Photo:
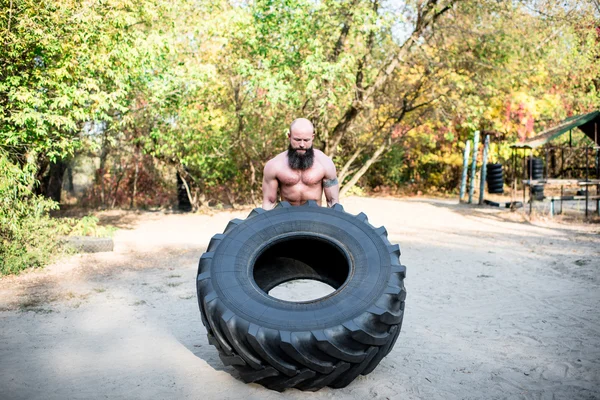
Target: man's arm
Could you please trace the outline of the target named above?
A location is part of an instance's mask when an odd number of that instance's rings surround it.
[[[329,157],[325,157],[326,159],[324,163],[325,171],[325,175],[323,181],[323,186],[324,192],[327,202],[328,207],[331,207],[335,204],[339,202],[339,183],[337,177],[336,170],[335,166],[333,162]]]
[[[263,184],[262,182],[263,199],[262,208],[266,210],[270,210],[274,208],[276,204],[277,200],[277,196],[278,182],[276,178],[276,171],[275,164],[272,159],[265,165],[263,173]]]

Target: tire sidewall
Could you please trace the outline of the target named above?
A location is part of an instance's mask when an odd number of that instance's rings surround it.
[[[210,272],[212,285],[223,306],[247,321],[271,329],[291,331],[304,331],[336,326],[363,313],[383,295],[390,277],[393,260],[388,249],[389,243],[377,233],[371,225],[348,213],[320,207],[288,207],[276,209],[248,218],[230,231],[212,254]],[[317,236],[322,240],[329,240],[336,246],[340,246],[350,260],[349,276],[345,283],[335,292],[323,298],[308,302],[297,303],[280,300],[268,295],[257,286],[253,277],[253,264],[265,246],[285,236]]]

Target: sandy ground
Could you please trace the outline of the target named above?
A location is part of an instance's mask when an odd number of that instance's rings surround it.
[[[222,212],[211,216],[155,213],[136,214],[116,213],[103,216],[122,229],[115,234],[115,252],[69,256],[48,268],[0,280],[0,399],[11,399],[332,399],[600,399],[600,225],[565,225],[544,221],[524,222],[508,211],[457,205],[453,201],[350,198],[343,202],[348,212],[365,212],[374,225],[386,225],[392,242],[401,244],[403,263],[408,266],[406,311],[403,329],[395,348],[369,376],[359,378],[345,389],[324,389],[313,394],[290,389],[283,394],[240,382],[231,368],[222,366],[215,349],[208,344],[195,297],[196,263],[214,233],[221,232],[230,218],[245,217],[248,211]]]

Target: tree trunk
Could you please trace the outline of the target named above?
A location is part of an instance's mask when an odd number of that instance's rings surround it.
[[[189,185],[184,177],[185,171],[182,166],[177,173],[178,183],[180,182],[181,186],[178,184],[178,188],[182,187],[178,192],[179,204],[180,210],[185,211],[192,211],[194,206],[199,206],[196,204],[197,194],[192,198],[192,194]],[[184,196],[187,196],[187,202],[185,201]]]
[[[101,191],[101,205],[105,207],[105,186],[104,179],[106,163],[108,156],[109,150],[108,142],[105,137],[102,144],[102,148],[100,158],[100,165],[97,174],[96,179],[100,181],[96,183],[100,184]]]
[[[377,161],[383,152],[387,149],[390,144],[388,140],[385,140],[376,150],[372,156],[367,161],[352,177],[348,183],[341,188],[339,196],[341,197],[358,182],[358,181],[367,171],[372,164]]]
[[[192,206],[193,202],[189,187],[186,182],[181,173],[178,170],[176,174],[177,182],[178,208],[181,211],[188,212],[192,210]]]
[[[130,203],[130,208],[134,208],[136,206],[136,202],[135,200],[137,193],[137,186],[139,171],[139,162],[136,158],[135,163],[134,179],[133,182],[132,193]]]
[[[45,156],[38,159],[38,170],[36,178],[39,182],[39,186],[35,189],[35,193],[51,199],[57,202],[60,202],[64,174],[70,162],[59,159],[54,162],[49,162]]]
[[[340,183],[343,183],[343,181],[347,175],[349,171],[352,164],[356,159],[362,152],[364,148],[365,147],[359,147],[354,153],[351,157],[346,163],[340,172],[338,178]]]
[[[73,178],[73,163],[68,163],[66,172],[67,180],[66,184],[67,186],[66,190],[71,194],[69,195],[75,195],[75,192]]]
[[[68,165],[68,163],[62,160],[58,160],[55,162],[50,164],[49,172],[47,178],[46,191],[45,196],[59,203],[60,203],[62,190],[63,178]]]
[[[122,168],[121,172],[118,177],[117,180],[113,194],[112,199],[111,205],[110,207],[111,209],[115,207],[117,202],[118,191],[121,182],[128,169],[128,165],[126,164],[124,168]]]

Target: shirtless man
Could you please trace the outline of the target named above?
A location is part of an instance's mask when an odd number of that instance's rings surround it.
[[[322,152],[313,149],[314,127],[310,121],[302,117],[292,122],[288,135],[290,141],[288,150],[279,154],[267,162],[264,168],[264,175],[262,187],[263,191],[263,202],[262,207],[267,210],[274,208],[277,202],[277,191],[279,187],[282,202],[287,201],[293,205],[300,205],[309,200],[315,200],[320,206],[323,191],[327,201],[327,205],[331,207],[338,202],[339,188],[335,167],[331,159]]]

